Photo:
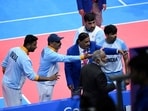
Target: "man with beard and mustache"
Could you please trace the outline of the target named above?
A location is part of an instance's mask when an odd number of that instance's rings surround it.
[[[110,77],[108,76],[113,75],[121,75],[125,73],[126,75],[128,72],[128,67],[127,69],[129,57],[128,56],[128,48],[125,42],[119,38],[117,38],[117,27],[115,25],[109,24],[111,25],[108,25],[104,27],[104,31],[106,36],[106,39],[101,41],[100,44],[102,47],[115,48],[119,49],[124,51],[126,53],[123,55],[107,55],[107,62],[105,67],[102,67],[103,72],[106,74],[108,81],[109,82],[114,82],[108,78]],[[122,90],[125,90],[126,88],[125,82],[126,82],[127,85],[129,81],[123,81],[122,84]],[[124,67],[123,65],[124,63]]]
[[[39,75],[45,77],[49,77],[53,75],[54,73],[59,72],[59,67],[58,62],[70,62],[74,61],[81,60],[91,57],[91,54],[87,54],[71,56],[69,54],[69,56],[61,54],[58,53],[58,51],[61,47],[61,40],[65,37],[61,37],[56,34],[50,34],[47,40],[49,45],[44,48],[43,49],[41,53],[40,63],[39,67],[38,72]],[[42,102],[50,101],[51,100],[54,86],[56,84],[56,80],[54,81],[49,81],[39,82],[37,83],[39,94],[39,101]]]
[[[84,16],[85,25],[80,27],[79,29],[78,27],[78,31],[77,29],[75,35],[74,40],[74,44],[75,44],[78,37],[80,33],[84,32],[88,33],[91,41],[95,41],[97,45],[101,45],[99,44],[100,42],[101,41],[105,39],[105,35],[103,29],[102,29],[96,25],[95,14],[93,13],[86,13]]]
[[[38,38],[36,36],[32,35],[26,35],[25,40],[24,38],[24,43],[22,47],[15,47],[10,49],[7,55],[3,61],[2,64],[2,69],[4,76],[3,74],[2,86],[2,90],[5,103],[6,108],[7,107],[21,105],[22,103],[22,95],[21,90],[25,82],[26,78],[27,78],[33,81],[51,81],[59,79],[59,74],[58,76],[57,72],[53,73],[52,75],[48,77],[38,76],[34,71],[32,65],[32,63],[28,55],[29,55],[29,52],[34,52],[37,47],[37,42]]]
[[[95,51],[100,49],[105,51],[105,53],[110,55],[111,53],[111,55],[120,53],[123,54],[123,51],[122,50],[118,50],[114,48],[113,49],[109,48],[103,48],[100,46],[96,45],[96,42],[92,41],[90,41],[90,39],[89,34],[88,34],[84,32],[82,33],[80,33],[77,40],[75,45],[71,46],[67,51],[67,55],[80,55],[84,53],[85,50],[87,54],[88,53],[92,54]],[[67,85],[71,92],[71,96],[80,95],[80,93],[79,80],[81,67],[82,67],[87,63],[91,63],[92,61],[92,59],[90,58],[84,61],[85,60],[79,60],[71,62],[65,62],[65,70]]]
[[[104,67],[107,60],[107,57],[104,51],[102,50],[98,50],[94,52],[92,56],[92,63],[88,64],[83,67],[82,68],[80,74],[80,85],[82,89],[82,93],[80,97],[80,111],[115,111],[116,109],[116,107],[112,98],[107,94],[111,91],[115,89],[115,87],[114,83],[109,84],[107,83],[107,79],[104,73],[101,69],[101,67]]]

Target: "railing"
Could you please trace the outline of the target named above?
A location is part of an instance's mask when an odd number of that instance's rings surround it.
[[[65,99],[53,100],[49,102],[37,103],[24,105],[12,107],[2,108],[1,107],[0,111],[79,111],[79,98],[67,98]],[[129,91],[124,91],[122,92],[123,100],[123,105],[126,106],[131,104],[130,91],[128,90]],[[117,96],[116,91],[113,91],[109,93],[111,97],[112,97],[116,104],[117,102]]]

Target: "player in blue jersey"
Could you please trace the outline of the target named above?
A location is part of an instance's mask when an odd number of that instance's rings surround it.
[[[59,76],[56,71],[55,73],[48,77],[45,77],[39,76],[35,73],[33,69],[31,60],[28,55],[29,55],[29,52],[34,52],[37,47],[37,42],[38,38],[36,36],[32,35],[26,35],[25,40],[24,38],[24,43],[22,47],[15,47],[10,49],[7,55],[3,61],[2,64],[2,69],[4,76],[3,74],[2,86],[2,90],[5,102],[6,107],[11,106],[21,105],[22,103],[22,95],[21,90],[26,78],[26,77],[31,80],[34,81],[51,81],[59,79]]]
[[[60,49],[61,45],[61,39],[63,39],[63,37],[60,37],[56,34],[50,34],[47,41],[48,41],[48,46],[44,47],[41,53],[40,65],[38,70],[38,74],[41,76],[49,77],[53,75],[55,73],[59,71],[59,67],[58,62],[70,62],[75,61],[82,60],[91,56],[91,54],[78,55],[80,54],[73,56],[70,55],[66,56],[68,55],[59,54],[58,51]],[[54,86],[56,82],[56,80],[54,81],[38,82],[38,83],[37,87],[38,85],[39,97],[39,101],[42,102],[48,101],[51,100]]]
[[[124,73],[127,74],[128,72],[128,67],[127,69],[129,57],[128,56],[128,48],[125,42],[119,38],[117,36],[117,28],[116,26],[111,24],[112,25],[109,25],[105,26],[104,30],[106,37],[107,38],[101,41],[100,40],[100,44],[102,47],[115,48],[119,49],[124,51],[126,53],[123,55],[107,55],[107,62],[105,66],[101,68],[106,75],[108,79],[108,82],[112,82],[109,78],[109,76],[115,74],[113,75],[117,75],[121,74],[120,75]],[[125,90],[125,85],[123,82],[122,89],[123,90]],[[128,85],[128,81],[126,81],[127,83]],[[125,67],[125,72],[124,70]]]

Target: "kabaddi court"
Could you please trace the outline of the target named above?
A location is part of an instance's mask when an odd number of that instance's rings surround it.
[[[37,35],[39,39],[38,42],[38,47],[34,52],[29,55],[32,60],[33,66],[36,72],[39,65],[40,53],[43,47],[47,45],[47,38],[50,33],[56,33],[59,35],[64,37],[61,48],[58,53],[66,54],[67,48],[71,46],[73,41],[75,30],[81,26],[81,19],[78,13],[76,4],[76,0],[52,0],[54,1],[44,0],[40,1],[36,0],[19,0],[21,1],[15,0],[0,0],[1,7],[0,8],[0,64],[5,56],[9,48],[22,45],[24,36],[28,34],[32,34]],[[135,47],[146,46],[148,45],[147,33],[148,23],[148,4],[147,0],[139,0],[141,1],[133,0],[107,0],[107,10],[103,14],[103,26],[109,24],[113,24],[117,25],[118,31],[118,36],[126,42],[129,48]],[[64,64],[59,62],[60,66],[60,71],[59,73],[61,76],[56,85],[54,89],[53,100],[59,99],[66,98],[70,97],[70,93],[68,87],[67,89],[66,82],[64,72]],[[38,95],[36,85],[36,83],[31,81],[27,79],[23,87],[23,99],[24,97],[23,104],[35,103],[39,102],[38,101]],[[0,87],[0,108],[3,108],[4,106],[1,88]],[[0,83],[3,75],[0,70]],[[130,89],[129,85],[128,87],[129,91]],[[0,86],[1,87],[1,83]]]

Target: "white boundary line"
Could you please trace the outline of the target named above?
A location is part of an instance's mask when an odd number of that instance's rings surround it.
[[[122,23],[114,24],[116,25],[120,25],[129,24],[142,22],[148,22],[148,19],[144,20],[142,20],[129,22]]]
[[[0,99],[3,99],[3,97],[0,97]]]
[[[129,7],[133,6],[144,5],[148,4],[148,2],[145,2],[141,3],[131,4],[124,6],[123,5],[119,6],[109,7],[106,9],[111,9],[124,7]]]
[[[23,93],[22,96],[28,104],[32,104],[31,103],[24,95]]]
[[[28,20],[38,19],[45,18],[58,16],[62,16],[66,15],[75,14],[79,12],[77,11],[73,12],[70,12],[57,14],[53,14],[41,16],[32,17],[26,18],[17,19],[4,21],[0,21],[0,24],[4,23],[13,22],[23,21]]]
[[[127,4],[122,0],[118,0],[122,5],[127,6]]]
[[[78,12],[79,11],[75,11],[73,12],[61,13],[57,14],[53,14],[41,16],[32,17],[24,18],[11,20],[1,21],[0,20],[0,24],[14,22],[16,22],[28,20],[38,19],[51,17],[60,16],[68,15],[73,14],[77,14]],[[106,8],[108,9],[112,9],[117,8],[125,7],[129,6],[127,7],[141,5],[148,4],[148,2],[142,2],[144,3],[140,3],[125,5],[110,7]],[[121,1],[123,0],[119,0]],[[123,3],[124,3],[124,2],[123,1]]]
[[[22,99],[23,97],[25,101],[29,104],[31,104],[31,103],[24,95],[23,93],[22,95]],[[3,99],[5,97],[0,97],[0,99]]]
[[[46,35],[53,33],[57,33],[68,32],[78,30],[76,29],[72,29],[70,30],[57,31],[53,32],[38,34],[33,34],[37,36]],[[130,22],[121,23],[115,24],[113,25],[121,25],[130,24],[144,22],[148,22],[148,18],[147,20],[143,20]],[[22,38],[24,38],[24,36],[19,36],[17,37],[13,37],[5,39],[0,39],[0,41],[11,40]],[[103,26],[102,25],[102,27],[103,27]]]

